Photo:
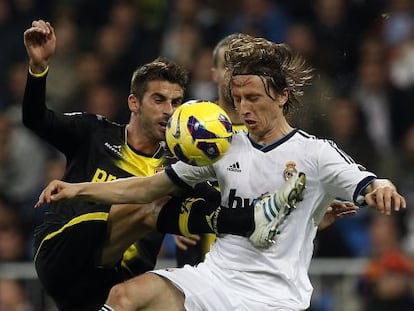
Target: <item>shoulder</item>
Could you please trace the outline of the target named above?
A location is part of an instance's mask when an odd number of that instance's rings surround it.
[[[318,137],[318,136],[309,133],[300,129],[299,128],[296,132],[295,138],[302,141],[304,143],[306,143],[312,146],[331,145],[335,145],[335,142],[327,138]]]
[[[76,119],[80,121],[98,124],[105,125],[103,126],[108,126],[121,127],[122,125],[116,122],[112,121],[108,119],[104,116],[98,114],[94,114],[86,112],[81,112],[77,111],[79,112],[66,112],[62,114],[66,117]]]

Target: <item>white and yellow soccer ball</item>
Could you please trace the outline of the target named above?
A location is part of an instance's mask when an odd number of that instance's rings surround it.
[[[170,151],[180,160],[194,166],[203,166],[210,165],[222,158],[230,146],[233,133],[230,119],[224,110],[215,103],[207,101],[188,101],[179,106],[169,120],[166,131],[166,142]]]

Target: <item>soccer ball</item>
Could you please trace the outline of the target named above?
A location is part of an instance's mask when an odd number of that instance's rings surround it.
[[[166,142],[170,151],[180,160],[191,165],[198,166],[203,166],[210,165],[219,160],[226,152],[230,146],[233,133],[231,120],[226,113],[221,107],[214,103],[206,101],[188,101],[177,108],[167,124],[166,135]]]

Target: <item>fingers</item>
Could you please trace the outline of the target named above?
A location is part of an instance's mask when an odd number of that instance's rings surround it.
[[[31,27],[24,32],[24,41],[26,45],[26,46],[31,45],[39,45],[43,44],[49,40],[53,39],[55,37],[55,33],[53,28],[49,22],[46,22],[42,20],[35,20],[34,22],[33,20]]]
[[[336,214],[336,217],[339,219],[349,216],[355,215],[357,213],[358,207],[355,209],[351,209],[342,211]]]
[[[174,235],[174,240],[177,247],[182,250],[188,250],[188,246],[193,246],[197,244],[200,239],[200,236],[198,235],[191,235],[190,237],[186,237],[178,235]]]
[[[24,32],[24,34],[25,38],[32,39],[39,39],[43,38],[44,39],[53,32],[53,31],[50,24],[45,22],[41,20],[37,20],[39,21],[34,21],[32,22],[32,26]]]
[[[356,214],[359,208],[359,207],[352,202],[348,201],[345,201],[335,200],[331,203],[330,208],[331,208],[335,218],[338,219],[342,218],[346,216],[350,216]]]
[[[57,180],[53,180],[53,181],[49,183],[41,193],[39,196],[37,203],[35,204],[35,208],[37,208],[47,203],[51,203],[52,201],[59,200],[61,196],[60,194],[59,196],[59,191],[64,188],[63,187],[65,183],[61,181]]]
[[[35,29],[37,31],[42,33],[46,35],[50,35],[53,31],[53,28],[52,28],[50,23],[43,20],[36,20],[32,22],[32,25],[31,29]]]
[[[392,211],[398,211],[403,208],[406,208],[406,203],[405,198],[398,193],[393,187],[379,187],[369,193],[365,196],[365,200],[369,207],[376,208],[381,214],[391,215]]]

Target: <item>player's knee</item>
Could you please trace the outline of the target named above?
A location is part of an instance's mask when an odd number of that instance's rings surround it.
[[[120,283],[120,284],[115,285],[110,291],[107,302],[113,309],[118,310],[134,310],[134,307],[132,301],[129,296],[128,293],[127,287],[124,283]]]

